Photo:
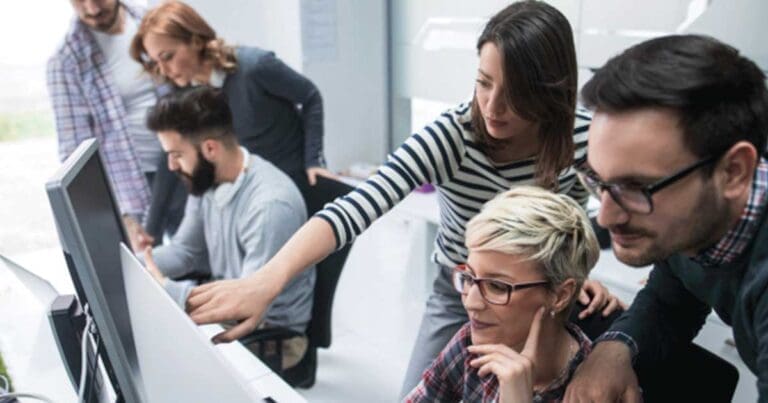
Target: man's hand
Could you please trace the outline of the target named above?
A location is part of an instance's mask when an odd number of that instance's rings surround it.
[[[619,308],[626,310],[627,305],[609,292],[607,288],[603,286],[600,282],[592,280],[586,280],[583,285],[579,297],[579,302],[587,307],[578,314],[579,319],[583,319],[591,315],[601,309],[604,317],[609,315]]]
[[[524,347],[519,353],[503,344],[487,344],[468,347],[469,351],[480,356],[470,362],[471,366],[479,368],[478,375],[483,377],[492,372],[499,380],[499,403],[516,403],[531,402],[533,394],[533,381],[536,362],[540,354],[538,350],[545,309],[542,307],[537,311],[530,328]]]
[[[167,279],[159,269],[153,259],[152,251],[152,247],[149,246],[144,249],[144,261],[146,269],[158,283],[162,286],[164,286]]]
[[[148,247],[154,245],[154,237],[148,234],[140,224],[130,215],[123,215],[123,223],[130,241],[134,253],[141,253]]]
[[[274,285],[278,283],[270,278],[266,270],[262,269],[246,278],[216,281],[196,287],[191,292],[187,301],[187,310],[193,321],[199,324],[218,323],[229,321],[242,321],[239,324],[215,336],[212,340],[217,343],[234,341],[250,333],[256,328],[267,308],[280,292]]]
[[[337,175],[326,169],[321,167],[311,167],[306,170],[308,181],[311,186],[315,185],[317,181],[317,177],[320,176],[328,178],[337,180],[338,179]]]
[[[590,403],[613,402],[637,403],[642,402],[642,395],[635,372],[632,367],[630,348],[620,341],[605,341],[598,344],[576,371],[566,391],[564,401],[570,403]]]

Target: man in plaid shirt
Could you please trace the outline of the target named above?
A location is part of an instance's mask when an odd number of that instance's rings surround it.
[[[156,87],[148,76],[141,74],[141,66],[129,58],[128,47],[144,10],[118,0],[71,0],[76,14],[62,44],[48,62],[47,81],[55,115],[58,138],[59,156],[63,161],[84,139],[93,138],[99,139],[101,152],[132,244],[136,248],[140,239],[151,241],[140,225],[146,214],[150,203],[150,180],[160,164],[164,163],[164,155],[155,134],[147,130],[144,122],[146,110],[156,102]]]

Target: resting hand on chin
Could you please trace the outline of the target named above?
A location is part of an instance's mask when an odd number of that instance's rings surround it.
[[[499,403],[528,403],[532,401],[533,393],[533,383],[536,359],[540,355],[538,351],[541,332],[541,326],[545,310],[543,306],[536,312],[523,348],[519,353],[504,344],[487,344],[467,347],[470,352],[480,356],[471,361],[470,365],[479,369],[478,376],[483,377],[490,373],[494,374],[499,382]]]

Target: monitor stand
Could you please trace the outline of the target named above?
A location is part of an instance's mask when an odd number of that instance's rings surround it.
[[[58,297],[52,302],[48,316],[58,348],[71,382],[76,393],[78,393],[82,367],[82,339],[86,324],[86,316],[74,295],[64,295]],[[100,339],[96,333],[97,344],[96,352],[93,348],[93,343],[87,343],[86,362],[88,366],[84,386],[85,390],[84,401],[90,403],[96,403],[108,401],[103,378],[99,370],[98,359],[99,352],[102,348]],[[123,402],[122,396],[118,393],[117,403]]]

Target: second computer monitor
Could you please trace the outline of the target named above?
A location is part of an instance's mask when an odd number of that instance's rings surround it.
[[[116,392],[127,402],[142,402],[146,401],[133,338],[122,273],[119,245],[127,240],[109,180],[98,151],[98,142],[92,139],[85,141],[66,159],[61,167],[46,185],[60,240],[81,305],[88,304],[102,342],[106,367]]]

